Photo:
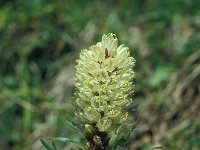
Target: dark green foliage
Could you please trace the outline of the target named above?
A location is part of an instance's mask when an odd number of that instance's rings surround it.
[[[41,138],[41,142],[43,145],[47,150],[56,150],[52,142],[52,147],[46,142],[42,139]]]

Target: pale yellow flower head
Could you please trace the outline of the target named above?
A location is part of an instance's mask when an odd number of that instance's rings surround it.
[[[110,33],[102,36],[102,41],[88,48],[81,51],[79,60],[77,60],[78,63],[76,67],[75,85],[77,89],[76,94],[76,102],[78,106],[76,114],[82,124],[89,124],[94,125],[99,131],[110,132],[120,125],[127,119],[128,115],[126,108],[130,105],[132,101],[129,96],[133,91],[133,87],[132,80],[134,76],[133,66],[135,62],[134,58],[130,56],[129,48],[122,45],[118,46],[118,40],[115,34]]]

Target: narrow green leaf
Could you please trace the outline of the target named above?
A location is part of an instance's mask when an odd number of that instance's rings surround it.
[[[118,140],[117,135],[118,134],[113,133],[109,141],[109,149],[111,150],[115,150],[116,145]]]
[[[42,139],[40,139],[41,142],[44,147],[48,150],[57,150],[53,148],[47,143]]]
[[[71,142],[75,144],[84,150],[85,150],[84,146],[81,144],[71,139],[64,137],[54,137],[56,138],[51,138],[49,139],[63,142]]]
[[[127,126],[127,130],[125,134],[124,135],[125,140],[128,142],[131,140],[131,133],[132,135],[134,128],[135,130],[135,124],[131,124]],[[129,138],[129,139],[128,140],[128,138]]]
[[[57,150],[57,149],[56,145],[54,141],[52,141],[52,146],[53,146],[55,150]]]
[[[118,139],[117,144],[123,146],[124,144],[128,144],[131,140],[132,138],[131,134],[132,136],[133,131],[135,128],[135,124],[129,124],[131,125],[124,124],[124,126],[119,127],[118,131],[117,129],[118,135]]]
[[[80,131],[80,130],[77,124],[73,119],[73,118],[66,114],[64,117],[64,122],[70,127],[76,130]]]
[[[163,150],[163,147],[161,146],[157,146],[151,149],[152,150]]]

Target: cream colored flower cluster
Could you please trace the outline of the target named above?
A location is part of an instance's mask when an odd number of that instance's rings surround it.
[[[128,115],[126,108],[130,105],[132,101],[129,94],[133,92],[133,87],[132,80],[134,76],[133,66],[135,62],[134,58],[130,56],[129,48],[122,45],[118,46],[118,40],[115,34],[111,33],[107,35],[103,35],[102,41],[88,48],[81,51],[80,58],[76,67],[75,85],[77,89],[76,94],[76,102],[78,106],[76,111],[76,115],[79,119],[82,124],[90,124],[96,128],[100,131],[104,131],[109,133],[121,124],[127,119]]]

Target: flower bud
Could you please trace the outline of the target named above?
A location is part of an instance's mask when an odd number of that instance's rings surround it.
[[[100,137],[96,135],[95,135],[93,139],[93,141],[94,141],[96,145],[102,145],[101,137]]]
[[[91,134],[91,136],[94,132],[95,134],[95,131],[93,127],[94,126],[92,126],[89,124],[85,124],[84,129],[84,130],[87,134]]]
[[[112,124],[112,120],[107,117],[102,117],[104,118],[99,119],[97,123],[97,128],[98,126],[99,131],[106,131],[110,128]]]

